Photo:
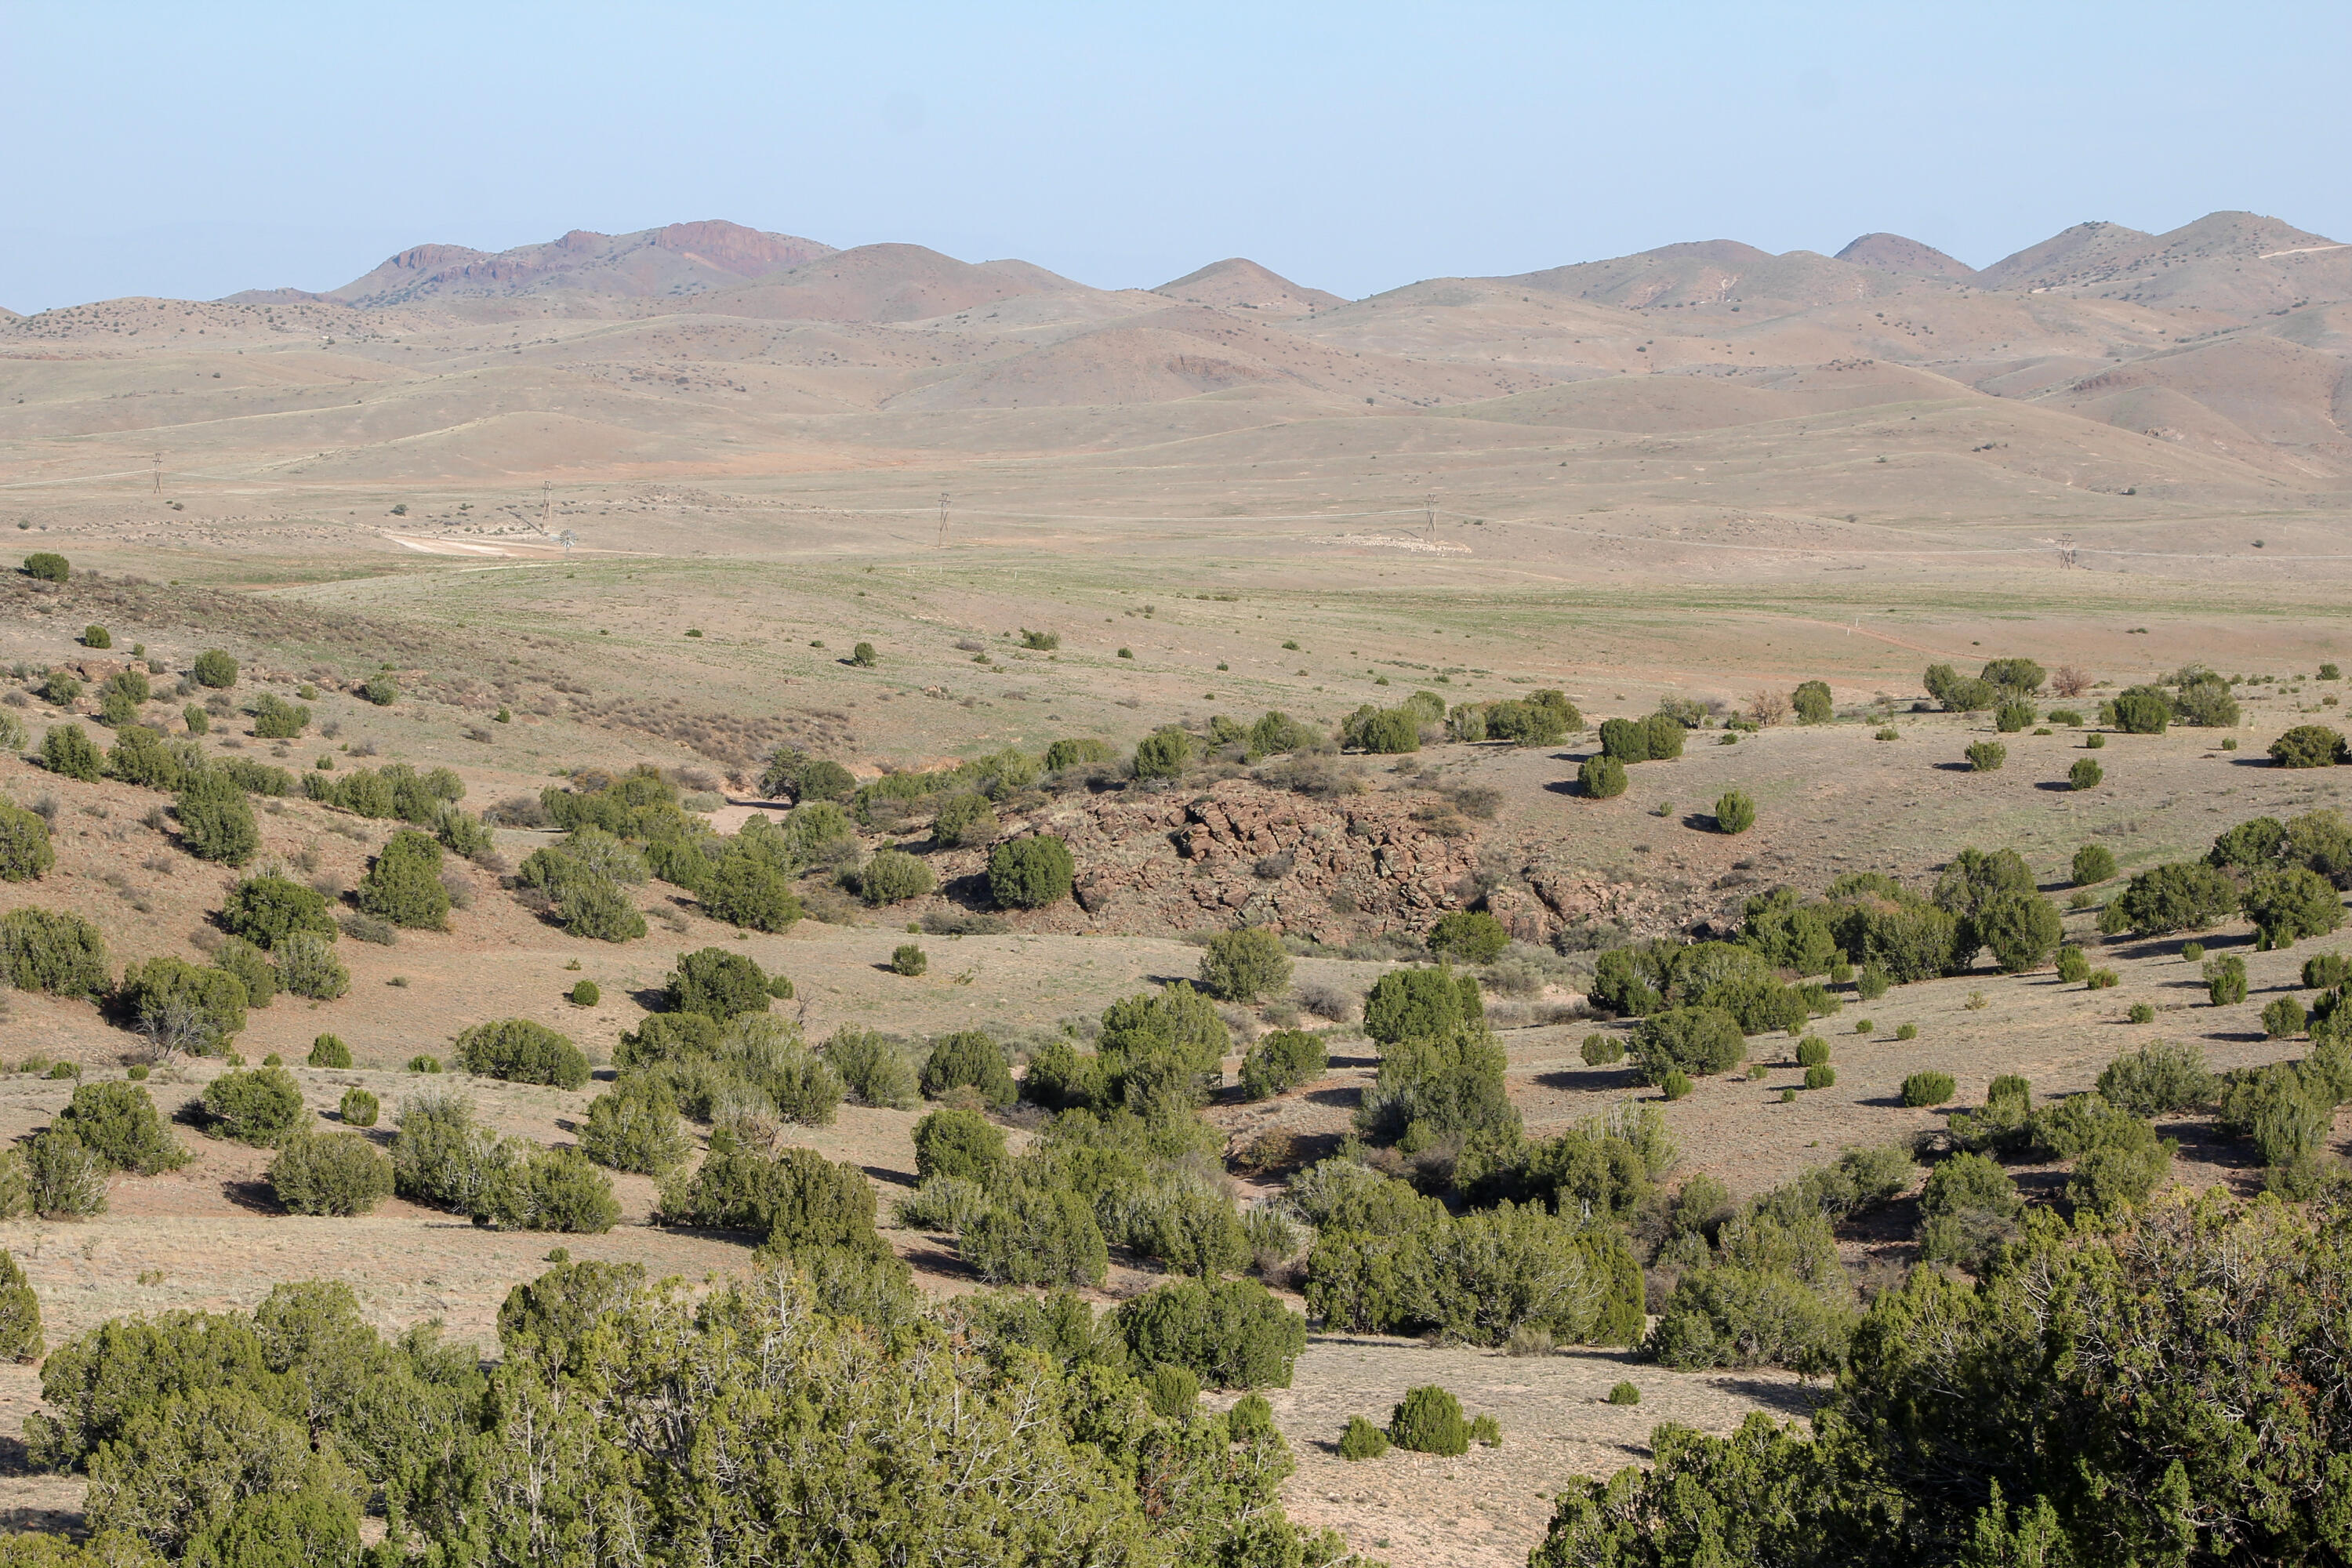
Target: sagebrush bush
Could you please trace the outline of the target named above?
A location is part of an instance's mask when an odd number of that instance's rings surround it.
[[[892,972],[905,977],[919,977],[928,971],[928,955],[919,945],[909,942],[898,944],[894,950],[888,964]]]
[[[26,576],[35,580],[63,584],[70,581],[71,570],[68,558],[54,552],[36,552],[26,556],[21,569]]]
[[[1245,927],[1212,935],[1200,961],[1196,983],[1202,990],[1222,1000],[1248,1005],[1289,988],[1294,964],[1280,938],[1263,927]]]
[[[531,1019],[509,1018],[474,1025],[456,1037],[455,1057],[466,1071],[514,1082],[551,1085],[567,1089],[579,1089],[591,1074],[586,1058],[570,1038]]]
[[[235,1069],[217,1076],[205,1089],[201,1102],[214,1135],[257,1146],[274,1146],[283,1142],[303,1118],[304,1109],[299,1087],[283,1068],[265,1068],[255,1069]]]
[[[349,972],[341,962],[331,937],[306,930],[293,932],[279,941],[273,953],[278,983],[288,993],[311,1000],[331,1000],[347,994],[350,984]]]
[[[2202,973],[2208,987],[2210,1003],[2215,1006],[2231,1005],[2243,1002],[2247,993],[2247,973],[2243,959],[2234,954],[2226,954],[2205,961]]]
[[[225,971],[191,964],[165,954],[128,967],[116,992],[117,1004],[160,1051],[205,1053],[220,1050],[247,1026],[247,994],[241,980]]]
[[[375,1126],[380,1113],[380,1104],[376,1096],[363,1089],[354,1087],[347,1089],[339,1102],[338,1112],[340,1120],[347,1126],[363,1128]]]
[[[192,1157],[169,1132],[147,1091],[138,1085],[122,1081],[80,1085],[52,1125],[73,1133],[81,1143],[113,1170],[144,1176],[181,1167]]]
[[[108,1202],[108,1170],[105,1163],[71,1131],[53,1127],[37,1133],[26,1147],[24,1162],[27,1203],[32,1212],[48,1217],[89,1217],[105,1212]]]
[[[593,981],[584,978],[575,983],[566,994],[568,999],[573,1005],[583,1007],[593,1007],[601,1004],[601,988]]]
[[[0,976],[13,988],[77,997],[99,994],[109,988],[110,976],[109,952],[102,934],[93,924],[74,914],[28,906],[0,913]]]
[[[372,1213],[394,1189],[392,1161],[363,1132],[303,1132],[289,1138],[266,1173],[276,1199],[291,1213],[310,1215],[355,1215]]]
[[[1046,907],[1069,895],[1075,876],[1075,864],[1063,839],[1049,834],[1001,842],[991,852],[987,873],[992,899],[1003,907],[1025,909]]]
[[[2086,887],[2110,879],[2116,874],[2117,867],[2113,852],[2104,845],[2084,845],[2076,851],[2070,864],[2071,879],[2077,887]]]
[[[240,938],[226,939],[213,955],[214,966],[236,976],[245,987],[248,1007],[258,1009],[269,1006],[279,988],[277,973],[260,949]]]
[[[1099,1287],[1107,1275],[1108,1250],[1099,1225],[1088,1204],[1072,1189],[1022,1186],[982,1206],[959,1237],[959,1252],[986,1280],[1016,1286]]]
[[[2307,768],[2334,765],[2347,760],[2345,736],[2331,728],[2314,724],[2293,727],[2273,742],[2267,751],[2276,765],[2290,768]]]
[[[352,1064],[352,1058],[347,1044],[332,1033],[322,1033],[316,1037],[306,1058],[306,1066],[320,1068],[350,1068]]]
[[[1581,1059],[1589,1066],[1612,1065],[1622,1059],[1625,1054],[1624,1043],[1619,1036],[1595,1032],[1587,1035],[1581,1042],[1580,1052]]]
[[[1971,770],[1977,772],[1999,771],[2006,761],[2006,747],[2000,742],[1979,742],[1966,747],[1966,756]]]
[[[1223,1388],[1286,1388],[1291,1386],[1296,1360],[1306,1346],[1306,1321],[1254,1279],[1209,1283],[1189,1279],[1160,1286],[1129,1300],[1114,1310],[1111,1321],[1136,1364],[1181,1366],[1194,1373],[1204,1384]]]
[[[311,711],[307,706],[288,702],[273,694],[265,693],[257,700],[248,710],[253,720],[253,735],[262,739],[291,739],[299,737],[310,721]]]
[[[192,675],[198,685],[212,689],[226,689],[234,687],[238,678],[238,662],[223,649],[208,649],[196,656],[192,666]]]

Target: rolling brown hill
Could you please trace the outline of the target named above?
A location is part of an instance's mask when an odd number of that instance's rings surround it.
[[[1216,262],[1160,286],[1153,291],[1181,301],[1221,309],[1245,309],[1266,314],[1294,315],[1344,304],[1342,298],[1320,289],[1303,287],[1248,259],[1236,258]]]
[[[1963,279],[1976,278],[1976,270],[1937,248],[1899,235],[1875,232],[1859,237],[1835,254],[1834,259],[1885,270]]]

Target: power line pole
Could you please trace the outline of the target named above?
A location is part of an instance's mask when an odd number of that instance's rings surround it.
[[[154,494],[161,495],[161,486],[162,453],[158,452],[153,456],[153,470]]]
[[[543,534],[547,531],[547,523],[551,521],[551,480],[543,480],[542,509],[542,521],[541,531]]]
[[[948,544],[950,534],[950,494],[942,491],[939,498],[939,522],[937,545],[943,548]]]
[[[1425,499],[1426,527],[1425,535],[1427,542],[1434,543],[1435,540],[1436,518],[1436,490],[1430,490]]]

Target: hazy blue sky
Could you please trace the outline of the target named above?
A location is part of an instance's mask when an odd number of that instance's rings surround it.
[[[499,248],[583,227],[612,232],[718,216],[842,245],[911,240],[972,260],[1017,255],[1097,286],[1153,285],[1225,255],[1244,254],[1302,281],[1356,297],[1432,275],[1508,273],[1707,237],[1828,252],[1871,228],[1907,233],[1979,266],[2086,217],[2162,230],[2221,207],[2250,208],[2351,239],[2352,6],[2336,4],[1657,5],[121,5],[13,0],[0,9],[0,303],[23,310],[133,292],[204,298],[257,286],[334,287],[421,240]]]

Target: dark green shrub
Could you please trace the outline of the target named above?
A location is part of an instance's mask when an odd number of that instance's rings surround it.
[[[1834,717],[1832,692],[1826,683],[1817,679],[1802,682],[1796,688],[1791,699],[1792,707],[1800,724],[1817,724],[1828,722]]]
[[[178,791],[185,783],[189,770],[187,758],[165,742],[160,731],[125,719],[117,724],[117,740],[108,754],[103,767],[107,776],[139,786],[162,791]]]
[[[2243,959],[2234,954],[2228,954],[2207,959],[2201,970],[2207,984],[2210,1004],[2217,1006],[2236,1005],[2244,1001],[2247,992],[2247,976]]]
[[[2262,1013],[2262,1020],[2266,1037],[2273,1039],[2286,1038],[2304,1032],[2307,1024],[2306,1013],[2301,1002],[2293,996],[2276,998],[2265,1005]]]
[[[2114,971],[2105,969],[2094,969],[2088,975],[2085,982],[2087,988],[2095,990],[2112,988],[2119,984],[2119,978]]]
[[[86,625],[80,640],[85,647],[96,649],[108,649],[113,646],[110,634],[107,627],[95,624]]]
[[[399,693],[396,682],[390,674],[379,673],[371,677],[357,688],[357,694],[371,704],[381,707],[389,707],[397,700]]]
[[[2241,898],[2238,886],[2223,872],[2200,861],[2163,865],[2133,876],[2124,890],[2102,910],[2097,926],[2103,933],[2147,937],[2207,928],[2239,908]]]
[[[590,1160],[606,1168],[660,1176],[679,1164],[691,1150],[691,1143],[682,1129],[674,1099],[662,1084],[642,1074],[623,1078],[612,1090],[593,1098],[578,1137],[579,1148]]]
[[[289,1073],[281,1068],[230,1070],[215,1078],[205,1089],[201,1101],[213,1134],[258,1147],[280,1144],[302,1119],[304,1108],[300,1089]]]
[[[1339,1445],[1339,1452],[1343,1460],[1355,1461],[1377,1458],[1385,1454],[1391,1445],[1386,1431],[1360,1415],[1351,1415]]]
[[[363,1132],[345,1131],[322,1133],[306,1132],[289,1138],[266,1174],[277,1200],[292,1214],[315,1215],[353,1215],[372,1213],[393,1190],[393,1162]]]
[[[935,842],[945,847],[960,847],[991,842],[996,837],[1001,826],[997,814],[986,796],[976,792],[964,792],[949,796],[935,814],[932,831]]]
[[[2103,845],[2085,845],[2075,852],[2070,866],[2071,879],[2075,886],[2085,887],[2110,879],[2116,874],[2116,864],[2112,851]]]
[[[110,985],[110,960],[103,936],[94,925],[76,915],[31,906],[0,913],[0,975],[12,988],[79,997],[103,993]]]
[[[70,1104],[58,1115],[54,1125],[73,1133],[84,1146],[113,1170],[145,1176],[184,1166],[191,1157],[168,1132],[147,1091],[132,1082],[83,1084],[75,1089]]]
[[[929,1113],[916,1124],[913,1134],[919,1178],[926,1181],[936,1175],[991,1184],[1006,1162],[1006,1143],[1003,1132],[978,1111],[943,1108]]]
[[[274,871],[239,880],[229,891],[223,909],[222,924],[230,933],[264,949],[274,949],[286,935],[297,931],[310,931],[331,940],[337,931],[323,894]]]
[[[2056,961],[2056,972],[2062,982],[2072,984],[2084,982],[2090,972],[2090,964],[2083,950],[2072,944],[2064,944],[2059,949]]]
[[[551,1085],[567,1089],[578,1089],[589,1079],[589,1066],[583,1055],[569,1038],[530,1019],[509,1018],[471,1026],[456,1037],[455,1058],[466,1071],[515,1082]]]
[[[878,656],[874,645],[866,641],[858,641],[854,647],[848,662],[859,668],[873,668],[878,661]]]
[[[905,977],[919,977],[927,972],[928,959],[926,952],[919,945],[910,942],[898,944],[893,951],[889,964],[892,972]]]
[[[37,1295],[13,1255],[0,1250],[0,1357],[21,1363],[37,1360],[46,1349],[43,1322]],[[43,1568],[29,1555],[22,1561],[22,1568]],[[59,1558],[59,1568],[63,1568],[64,1559]]]
[[[352,1065],[352,1057],[347,1045],[338,1037],[331,1033],[323,1033],[316,1037],[306,1058],[306,1066],[318,1068],[350,1068]]]
[[[1134,758],[1135,775],[1140,779],[1168,779],[1179,776],[1192,759],[1192,737],[1184,731],[1171,726],[1160,729],[1139,742]]]
[[[1966,750],[1966,755],[1971,770],[1979,773],[1997,771],[2005,763],[2006,747],[1997,742],[1980,742],[1970,744]]]
[[[115,995],[121,1009],[161,1050],[207,1053],[225,1048],[227,1041],[246,1026],[247,993],[238,978],[222,970],[198,967],[165,954],[127,968]]]
[[[2095,787],[2103,782],[2104,774],[2099,763],[2093,759],[2084,758],[2076,761],[2070,766],[2068,779],[2070,789],[2076,791],[2084,791]]]
[[[375,1126],[381,1108],[377,1097],[366,1089],[354,1087],[346,1089],[339,1103],[338,1113],[341,1121],[347,1126],[363,1128]]]
[[[1872,962],[1864,964],[1856,975],[1856,990],[1858,997],[1864,1001],[1874,1001],[1885,995],[1892,982],[1892,975],[1882,963]]]
[[[1181,1366],[1196,1374],[1205,1385],[1225,1388],[1286,1388],[1291,1385],[1296,1359],[1306,1346],[1306,1321],[1254,1279],[1207,1284],[1189,1279],[1159,1287],[1123,1302],[1112,1314],[1112,1325],[1126,1342],[1131,1360],[1138,1364]]]
[[[443,850],[436,838],[415,829],[403,829],[393,836],[372,863],[356,893],[361,910],[404,928],[445,930],[451,900],[440,879]]]
[[[1623,1058],[1625,1052],[1623,1041],[1617,1036],[1596,1032],[1585,1036],[1580,1047],[1581,1059],[1589,1066],[1612,1065]]]
[[[54,850],[47,824],[38,815],[0,799],[0,880],[16,881],[37,879],[54,866]]]
[[[788,931],[800,917],[800,901],[793,894],[793,879],[764,860],[748,853],[731,853],[720,859],[706,890],[698,894],[711,918],[751,931]]]
[[[1803,1081],[1806,1089],[1814,1090],[1833,1087],[1837,1077],[1835,1068],[1823,1064],[1807,1068]]]
[[[1044,765],[1046,772],[1060,772],[1066,769],[1106,764],[1113,759],[1111,750],[1104,742],[1091,738],[1058,740],[1051,743],[1045,753]],[[1274,748],[1254,744],[1254,749],[1263,752],[1296,749],[1292,747]],[[1265,731],[1266,721],[1261,719],[1257,730]],[[1313,737],[1309,737],[1299,744],[1311,744]]]
[[[1148,1403],[1155,1414],[1170,1419],[1181,1420],[1189,1417],[1197,1405],[1201,1386],[1197,1376],[1186,1368],[1163,1365],[1152,1368],[1145,1379]]]
[[[589,940],[620,942],[644,938],[648,929],[644,914],[617,883],[604,876],[584,871],[567,879],[556,902],[556,915],[568,934]]]
[[[1607,1397],[1607,1403],[1615,1405],[1638,1405],[1641,1402],[1640,1390],[1629,1381],[1621,1381],[1612,1386]]]
[[[1285,992],[1290,984],[1294,964],[1278,936],[1262,927],[1247,927],[1213,934],[1200,961],[1197,983],[1202,990],[1223,1000],[1250,1005],[1267,994]]]
[[[1603,720],[1599,727],[1601,755],[1622,763],[1641,763],[1649,759],[1649,731],[1643,721],[1621,719]]]
[[[1811,1068],[1829,1063],[1832,1054],[1829,1043],[1819,1036],[1808,1036],[1800,1042],[1796,1058],[1799,1067]]]
[[[593,981],[583,978],[576,983],[567,994],[567,998],[574,1006],[593,1007],[601,1004],[601,990]]]
[[[858,873],[858,888],[866,904],[877,906],[903,901],[929,894],[936,887],[936,880],[929,866],[918,858],[902,850],[884,849],[876,852]]]
[[[916,1102],[918,1089],[915,1073],[902,1048],[888,1037],[874,1032],[844,1026],[825,1042],[823,1053],[856,1100],[864,1105],[897,1109],[910,1109]]]
[[[299,736],[310,721],[311,712],[307,706],[288,702],[273,694],[265,693],[256,700],[249,711],[253,719],[253,735],[264,739],[292,739]]]
[[[926,1097],[939,1100],[956,1088],[968,1086],[977,1090],[990,1109],[1003,1110],[1012,1105],[1016,1094],[1003,1052],[991,1037],[980,1031],[962,1031],[945,1036],[935,1043],[920,1071],[920,1089]]]
[[[209,649],[199,654],[193,662],[192,673],[198,685],[212,689],[226,689],[234,687],[238,678],[237,661],[224,650]]]
[[[40,752],[42,766],[59,776],[94,784],[101,777],[103,763],[101,753],[79,724],[65,723],[51,727],[46,733]]]
[[[1643,721],[1645,736],[1646,760],[1677,760],[1684,754],[1686,728],[1680,719],[1666,713],[1655,713]]]
[[[1246,1097],[1253,1101],[1265,1100],[1322,1077],[1328,1068],[1328,1053],[1320,1037],[1297,1029],[1271,1030],[1249,1047],[1241,1069],[1241,1083]]]
[[[1726,793],[1717,803],[1715,814],[1717,831],[1731,835],[1742,834],[1753,826],[1756,816],[1756,808],[1751,799],[1741,792],[1733,791]]]
[[[1929,1175],[1919,1201],[1922,1222],[1919,1237],[1923,1258],[1981,1269],[1993,1247],[2012,1237],[2023,1204],[2010,1175],[1982,1153],[1961,1152],[1936,1166]]]
[[[667,1004],[671,1012],[698,1014],[721,1022],[738,1016],[770,1012],[769,977],[754,961],[741,953],[714,945],[679,955],[666,981]]]
[[[2273,742],[2267,751],[2277,765],[2289,768],[2309,768],[2333,765],[2347,760],[2345,736],[2331,728],[2315,724],[2293,727]]]
[[[497,1179],[486,1184],[479,1204],[470,1212],[477,1224],[495,1228],[574,1234],[603,1234],[619,1219],[619,1207],[612,1194],[611,1179],[577,1148],[549,1148],[531,1144],[517,1157],[510,1153],[499,1168]]]
[[[984,1279],[1011,1285],[1098,1287],[1107,1275],[1108,1249],[1090,1205],[1066,1186],[1043,1190],[1024,1185],[984,1209],[959,1239],[959,1252]]]
[[[2063,918],[2051,901],[2035,893],[2010,891],[1994,894],[1979,907],[1970,923],[1973,933],[1990,948],[2003,973],[2019,973],[2039,967],[2061,943],[2063,935]]]
[[[67,558],[56,552],[37,552],[26,556],[22,568],[25,574],[36,580],[64,584],[70,579],[70,567]]]
[[[260,846],[259,831],[245,792],[221,773],[209,772],[188,776],[176,798],[174,807],[184,846],[197,858],[239,867],[250,860]]]
[[[992,895],[999,906],[1027,909],[1046,907],[1069,895],[1075,876],[1074,860],[1062,839],[1049,834],[998,843],[990,855],[988,876]]]
[[[215,966],[236,976],[245,987],[248,1006],[257,1009],[268,1007],[278,987],[277,973],[261,950],[240,938],[231,937],[213,955]]]
[[[1616,756],[1602,754],[1586,758],[1580,765],[1578,778],[1580,787],[1586,797],[1596,799],[1614,798],[1623,794],[1627,786],[1627,777],[1623,762]]]
[[[1957,1090],[1954,1079],[1948,1072],[1923,1070],[1908,1075],[1904,1080],[1901,1091],[1902,1101],[1906,1107],[1920,1108],[1947,1103]]]
[[[1731,1014],[1718,1007],[1698,1006],[1663,1010],[1647,1015],[1634,1031],[1632,1052],[1638,1075],[1643,1082],[1663,1085],[1666,1073],[1678,1069],[1689,1075],[1706,1076],[1727,1071],[1746,1059],[1746,1046],[1738,1022]]]
[[[1996,730],[2003,733],[2015,733],[2024,730],[2034,723],[2036,719],[2035,710],[2031,704],[2018,700],[2011,700],[2001,704],[1995,712]]]
[[[1425,941],[1432,954],[1443,960],[1472,964],[1491,963],[1509,945],[1510,931],[1495,916],[1482,911],[1454,910],[1439,917]]]
[[[1481,1021],[1485,1014],[1475,977],[1457,974],[1443,964],[1436,967],[1392,970],[1374,984],[1364,1003],[1364,1029],[1371,1038],[1386,1047],[1405,1041],[1438,1038],[1462,1025]]]
[[[873,1254],[885,1249],[875,1229],[876,1200],[871,1184],[856,1164],[829,1162],[811,1149],[789,1145],[772,1157],[734,1147],[717,1148],[689,1177],[676,1178],[662,1190],[661,1222],[753,1231],[783,1250],[845,1246]]]
[[[1394,1446],[1409,1450],[1449,1457],[1467,1453],[1470,1434],[1457,1398],[1439,1386],[1426,1385],[1410,1390],[1403,1400],[1394,1407],[1387,1433]]]
[[[2316,955],[2306,959],[2302,966],[2301,978],[2305,987],[2318,989],[2336,989],[2352,981],[2352,960],[2338,952]]]
[[[2172,715],[2172,705],[2168,693],[2160,687],[2143,685],[2126,689],[2109,704],[2115,727],[2127,733],[2159,735],[2165,733]]]
[[[2292,946],[2298,938],[2330,933],[2342,925],[2344,913],[2340,896],[2329,881],[2302,866],[2261,871],[2253,877],[2243,899],[2244,913],[2256,929],[2262,952]]]

